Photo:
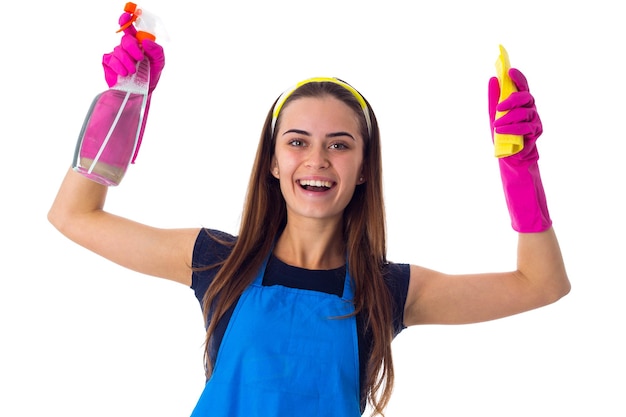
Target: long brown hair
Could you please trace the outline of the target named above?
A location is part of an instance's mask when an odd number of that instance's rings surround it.
[[[340,85],[330,82],[312,82],[301,86],[293,92],[285,102],[284,107],[293,101],[303,97],[315,97],[332,96],[342,101],[355,111],[360,121],[361,134],[364,140],[363,174],[367,181],[357,187],[343,215],[343,234],[348,255],[349,272],[354,281],[355,290],[354,294],[355,314],[361,313],[364,318],[365,329],[371,333],[373,341],[365,378],[364,392],[375,413],[381,414],[390,399],[394,376],[391,349],[393,334],[391,297],[383,278],[383,268],[386,263],[386,230],[382,183],[382,167],[379,129],[374,113],[366,101],[371,123],[371,131],[368,130],[362,107],[351,92]],[[228,258],[223,261],[203,300],[205,319],[208,324],[206,337],[205,356],[207,376],[211,374],[213,366],[209,353],[213,334],[219,321],[252,281],[264,258],[271,249],[274,239],[281,233],[287,222],[287,211],[278,181],[270,173],[275,144],[275,134],[272,130],[272,109],[265,121],[247,191],[239,233]],[[281,123],[278,116],[277,127]]]

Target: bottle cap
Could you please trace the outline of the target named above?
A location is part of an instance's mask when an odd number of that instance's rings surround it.
[[[159,28],[162,25],[157,17],[138,7],[136,3],[132,2],[127,2],[123,10],[131,15],[130,20],[120,27],[117,32],[121,32],[131,25],[135,24],[137,28],[136,37],[140,43],[145,39],[149,39],[155,42],[157,33],[160,29],[162,36],[165,32],[163,27]]]

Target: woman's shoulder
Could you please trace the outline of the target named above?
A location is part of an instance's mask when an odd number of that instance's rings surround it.
[[[224,260],[230,253],[237,238],[226,232],[214,229],[202,228],[197,236],[193,252],[193,262],[192,266],[195,268],[203,268]]]
[[[192,263],[193,272],[191,288],[195,290],[200,300],[218,271],[218,266],[229,256],[236,241],[237,237],[226,232],[214,229],[202,228],[198,234],[193,250]]]
[[[383,276],[387,285],[394,288],[399,286],[401,287],[406,285],[408,289],[408,283],[410,276],[410,265],[405,263],[400,263],[388,262],[383,265]]]

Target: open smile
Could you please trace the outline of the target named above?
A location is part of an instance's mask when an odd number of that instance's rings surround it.
[[[329,190],[336,184],[332,181],[316,180],[303,179],[297,181],[300,186],[307,191],[322,192]]]

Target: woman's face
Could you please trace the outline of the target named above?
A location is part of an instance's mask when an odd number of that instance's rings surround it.
[[[317,98],[309,97],[294,100],[282,109],[280,122],[276,135],[275,153],[272,162],[272,175],[279,179],[281,190],[286,202],[288,217],[296,216],[315,219],[340,219],[346,206],[350,202],[356,186],[361,183],[364,144],[360,132],[358,117],[353,110],[341,101],[331,96]]]

